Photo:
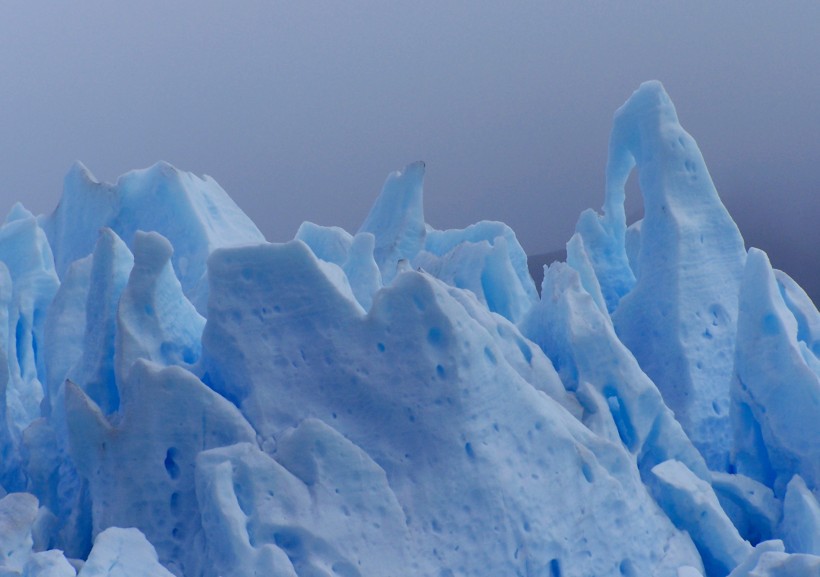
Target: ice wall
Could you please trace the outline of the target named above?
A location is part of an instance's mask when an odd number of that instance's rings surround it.
[[[659,83],[646,83],[615,113],[603,212],[585,211],[567,247],[567,262],[548,267],[539,298],[514,232],[501,222],[481,222],[461,230],[436,230],[423,219],[423,162],[392,172],[357,234],[305,222],[290,243],[269,244],[217,184],[162,164],[122,176],[115,185],[99,183],[79,164],[67,175],[62,201],[52,214],[36,218],[17,205],[0,230],[0,575],[132,575],[313,577],[542,575],[547,576],[767,577],[820,575],[820,453],[820,313],[800,288],[757,250],[746,251],[709,178],[703,159]],[[624,220],[624,185],[632,169],[639,170],[646,217],[628,229]]]

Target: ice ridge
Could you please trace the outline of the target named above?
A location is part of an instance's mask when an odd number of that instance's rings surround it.
[[[718,196],[695,141],[683,128],[661,83],[644,83],[614,115],[602,212],[584,211],[567,246],[567,259],[546,268],[540,297],[528,272],[526,255],[509,226],[481,221],[462,230],[436,230],[425,222],[423,206],[424,163],[414,163],[390,175],[357,233],[304,222],[291,242],[271,245],[213,180],[184,173],[165,163],[124,175],[114,184],[100,183],[79,163],[66,176],[62,199],[52,214],[36,217],[16,204],[0,230],[0,575],[88,577],[145,575],[315,577],[465,576],[632,577],[820,577],[820,312],[798,285],[756,249],[749,250]],[[642,222],[625,226],[625,182],[637,168],[646,214]]]

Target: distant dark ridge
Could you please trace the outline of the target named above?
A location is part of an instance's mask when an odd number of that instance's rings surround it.
[[[537,289],[540,295],[542,282],[544,275],[544,266],[549,265],[556,261],[566,261],[566,249],[559,249],[550,252],[528,256],[528,268],[531,276],[535,282]]]

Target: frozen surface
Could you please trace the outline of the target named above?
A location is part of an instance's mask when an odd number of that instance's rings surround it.
[[[781,535],[788,551],[795,553],[806,553],[820,556],[820,506],[816,498],[799,475],[795,475],[787,486],[786,494],[784,498]]]
[[[0,308],[4,309],[2,316],[7,322],[0,334],[5,346],[9,380],[5,387],[6,405],[6,420],[12,436],[17,436],[33,421],[40,416],[40,404],[44,396],[45,369],[43,356],[38,353],[44,340],[44,323],[48,307],[59,287],[59,282],[55,270],[50,246],[44,233],[33,216],[17,206],[0,229],[0,260],[5,266],[0,272]]]
[[[87,561],[79,572],[77,577],[170,577],[173,575],[159,563],[154,549],[142,533],[135,529],[111,528],[99,534]]]
[[[660,84],[646,83],[616,114],[610,145],[610,158],[607,172],[608,202],[616,203],[632,166],[638,167],[645,214],[640,231],[637,280],[633,289],[621,299],[613,315],[619,338],[629,347],[649,377],[658,385],[666,401],[712,469],[725,469],[731,448],[728,387],[732,376],[733,359],[730,354],[736,331],[738,288],[745,258],[743,238],[720,201],[696,143],[680,126],[675,109]]]
[[[185,296],[170,264],[173,249],[168,240],[154,232],[149,233],[137,232],[134,241],[134,264],[120,298],[117,312],[114,372],[117,384],[125,380],[132,365],[138,359],[147,359],[163,365],[191,365],[199,359],[201,335],[205,322]]]
[[[722,508],[730,518],[742,537],[753,544],[770,539],[777,533],[777,527],[783,515],[783,503],[777,499],[770,488],[741,474],[713,473],[712,478],[712,486],[720,502]]]
[[[59,550],[51,550],[32,553],[27,562],[23,574],[25,576],[32,575],[36,575],[44,577],[74,577],[76,574],[76,570]]]
[[[707,574],[714,575],[725,574],[740,563],[750,552],[751,546],[741,538],[737,530],[721,507],[716,495],[708,483],[698,478],[683,464],[678,461],[670,460],[655,466],[651,471],[657,480],[655,491],[658,499],[675,524],[690,534],[702,555]]]
[[[799,324],[784,300],[767,257],[762,251],[752,249],[749,253],[740,294],[740,308],[735,363],[735,378],[732,390],[733,401],[732,412],[735,428],[737,470],[773,487],[776,493],[781,495],[794,474],[799,474],[815,491],[820,485],[820,376],[813,366],[818,360],[798,337]]]
[[[526,256],[511,229],[502,223],[485,221],[461,230],[438,231],[429,229],[426,239],[425,249],[414,258],[413,264],[455,287],[470,290],[488,309],[516,322],[520,320],[537,299],[537,294],[526,264]]]
[[[17,204],[0,229],[0,575],[36,577],[102,576],[443,577],[527,576],[562,577],[820,577],[820,314],[802,289],[754,248],[746,253],[740,234],[718,198],[697,145],[680,125],[674,108],[659,82],[643,84],[615,115],[602,214],[585,210],[567,244],[567,261],[548,267],[539,298],[514,232],[502,222],[483,221],[459,230],[436,230],[424,221],[424,163],[417,162],[390,174],[358,233],[305,222],[290,243],[270,244],[216,183],[161,163],[104,185],[79,164],[67,174],[62,200],[52,214],[36,217]],[[637,166],[647,216],[627,229],[624,212],[625,182]]]
[[[81,357],[70,371],[53,371],[61,376],[60,385],[67,375],[84,389],[106,414],[115,411],[119,405],[119,392],[116,386],[115,358],[111,358],[110,351],[114,350],[117,337],[117,313],[122,295],[134,264],[133,256],[127,247],[111,229],[102,229],[92,257],[92,265],[87,294],[84,339]]]
[[[634,455],[641,474],[646,476],[655,465],[672,458],[683,462],[700,477],[709,480],[709,472],[702,458],[665,404],[656,386],[643,372],[634,358],[616,336],[610,320],[597,299],[584,289],[580,274],[564,263],[556,263],[547,269],[542,288],[542,301],[532,308],[522,327],[524,334],[540,345],[558,371],[566,388],[574,392],[583,409],[582,421],[592,430],[613,441],[619,442]]]
[[[96,404],[71,382],[66,388],[66,407],[72,458],[78,470],[88,481],[92,504],[93,534],[97,534],[109,527],[136,527],[145,533],[166,565],[182,574],[198,563],[197,534],[200,530],[198,507],[194,489],[194,465],[197,454],[204,450],[234,443],[256,441],[254,432],[234,406],[205,386],[194,375],[179,367],[164,368],[142,359],[135,363],[126,381],[121,385],[122,405],[115,425],[109,424]],[[129,459],[121,460],[120,455],[130,455]]]
[[[361,227],[359,232],[367,232],[373,234],[375,239],[373,257],[380,270],[383,279],[387,284],[395,277],[400,260],[409,261],[423,248],[426,234],[422,202],[422,185],[425,168],[424,162],[417,162],[407,166],[401,171],[394,172],[389,175],[381,193]]]
[[[197,467],[197,494],[202,504],[203,525],[209,540],[208,558],[222,575],[246,575],[273,569],[276,576],[307,574],[401,575],[418,572],[419,558],[414,556],[404,512],[390,488],[384,471],[360,449],[321,421],[308,419],[282,437],[276,461],[251,444],[240,444],[201,453]]]
[[[0,545],[0,569],[21,571],[27,562],[33,548],[32,526],[36,518],[38,507],[37,499],[31,495],[23,493],[12,493],[0,499]]]
[[[204,379],[217,391],[235,401],[261,436],[262,448],[279,457],[282,434],[307,419],[321,419],[364,450],[382,470],[404,514],[399,525],[417,545],[413,573],[434,574],[435,566],[465,575],[497,573],[509,567],[573,566],[579,571],[608,574],[624,563],[640,573],[654,566],[667,572],[694,552],[690,540],[673,528],[649,497],[626,450],[592,434],[560,404],[566,395],[544,354],[521,336],[516,327],[498,315],[490,334],[450,292],[451,288],[424,273],[404,272],[379,294],[366,315],[326,275],[315,257],[300,240],[288,244],[220,250],[210,260],[211,301],[203,351]],[[614,489],[631,495],[628,505],[608,522],[590,512],[609,507],[605,496]],[[320,555],[318,538],[305,534],[301,554],[310,558]],[[493,541],[487,543],[476,527],[492,527]],[[495,343],[499,333],[517,345],[508,349]],[[518,371],[521,363],[538,367],[542,373]],[[614,545],[612,527],[624,523]],[[611,553],[598,557],[590,552],[606,547]],[[636,547],[637,541],[657,543],[650,548]],[[236,362],[239,358],[255,359],[254,366]],[[561,500],[545,497],[562,493]]]
[[[784,552],[783,543],[775,540],[762,542],[757,546],[749,557],[732,571],[729,577],[812,577],[820,574],[820,557],[801,554],[788,554]]]
[[[137,231],[156,231],[169,239],[175,249],[173,265],[186,293],[199,304],[207,298],[206,263],[208,254],[216,247],[263,242],[264,238],[252,222],[213,179],[182,172],[163,161],[147,169],[132,171],[120,177],[115,184],[99,183],[81,163],[75,164],[65,178],[63,194],[59,204],[53,213],[40,219],[51,244],[55,248],[54,259],[57,273],[61,276],[73,261],[92,252],[100,228],[109,227],[131,247]]]

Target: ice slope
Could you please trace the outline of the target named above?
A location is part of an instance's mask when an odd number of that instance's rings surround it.
[[[362,449],[383,470],[390,487],[383,499],[396,499],[404,513],[398,525],[411,536],[409,573],[429,576],[445,570],[458,575],[498,574],[507,571],[541,571],[551,566],[571,566],[577,573],[612,574],[622,565],[639,574],[651,571],[672,575],[674,567],[691,557],[695,549],[685,535],[676,531],[649,497],[629,454],[621,447],[591,433],[560,404],[567,396],[541,350],[526,341],[509,321],[497,315],[487,328],[471,317],[470,310],[450,295],[450,287],[424,273],[405,271],[379,293],[367,315],[323,271],[315,256],[299,240],[288,244],[220,250],[210,260],[211,303],[203,344],[203,381],[236,403],[262,437],[262,447],[279,457],[279,439],[306,419],[321,419]],[[629,496],[609,520],[595,512],[608,509],[611,491]],[[539,366],[541,374],[532,371],[529,383],[513,365]],[[501,338],[518,343],[509,349],[496,344]],[[313,557],[318,550],[298,553]]]
[[[798,322],[785,302],[765,253],[752,248],[745,269],[740,294],[740,308],[735,363],[735,378],[731,389],[736,440],[737,470],[773,487],[777,494],[784,494],[786,483],[797,473],[813,488],[820,487],[820,421],[816,418],[820,411],[820,373],[815,355],[798,336]]]
[[[786,493],[783,503],[782,525],[780,531],[786,547],[790,552],[820,555],[820,505],[801,477],[797,475],[787,485]]]
[[[207,299],[206,260],[211,251],[218,247],[263,242],[264,238],[253,223],[236,205],[219,185],[209,177],[200,178],[190,173],[183,172],[162,161],[147,169],[132,171],[120,177],[115,184],[99,183],[84,165],[77,162],[65,177],[62,198],[52,214],[40,218],[40,223],[55,251],[54,260],[57,273],[62,276],[72,262],[91,253],[96,242],[98,230],[104,227],[111,228],[130,248],[137,231],[155,231],[166,237],[174,247],[173,266],[186,294],[198,305],[204,306]]]
[[[88,481],[92,506],[93,536],[110,527],[138,527],[143,531],[168,567],[178,574],[200,574],[201,552],[196,545],[200,528],[198,510],[194,489],[194,463],[200,451],[241,442],[255,442],[255,434],[233,405],[206,387],[194,376],[180,367],[162,368],[141,358],[133,366],[125,382],[121,383],[122,408],[114,425],[107,420],[96,404],[70,381],[66,389],[66,408],[71,457],[78,470]],[[138,459],[122,459],[121,455],[139,455]]]
[[[125,175],[114,185],[97,183],[80,164],[69,173],[61,202],[52,214],[36,218],[17,205],[0,229],[0,576],[371,576],[726,577],[820,576],[820,434],[820,313],[798,285],[757,250],[746,252],[739,233],[720,202],[694,140],[680,127],[673,105],[659,83],[643,84],[616,114],[611,141],[604,212],[585,211],[567,245],[567,261],[547,268],[539,298],[513,230],[499,222],[481,222],[461,230],[434,230],[423,218],[423,162],[392,173],[357,233],[305,223],[290,243],[269,244],[216,184],[161,164]],[[644,221],[626,228],[624,182],[637,166],[646,211]]]
[[[582,422],[599,435],[621,443],[635,456],[640,473],[645,479],[653,467],[669,459],[678,459],[706,481],[711,477],[703,459],[663,401],[658,390],[623,344],[617,339],[609,317],[598,306],[598,301],[584,289],[578,273],[568,265],[557,263],[547,269],[542,288],[542,300],[530,312],[522,327],[524,334],[543,349],[557,370],[567,390],[573,391],[583,409]]]

